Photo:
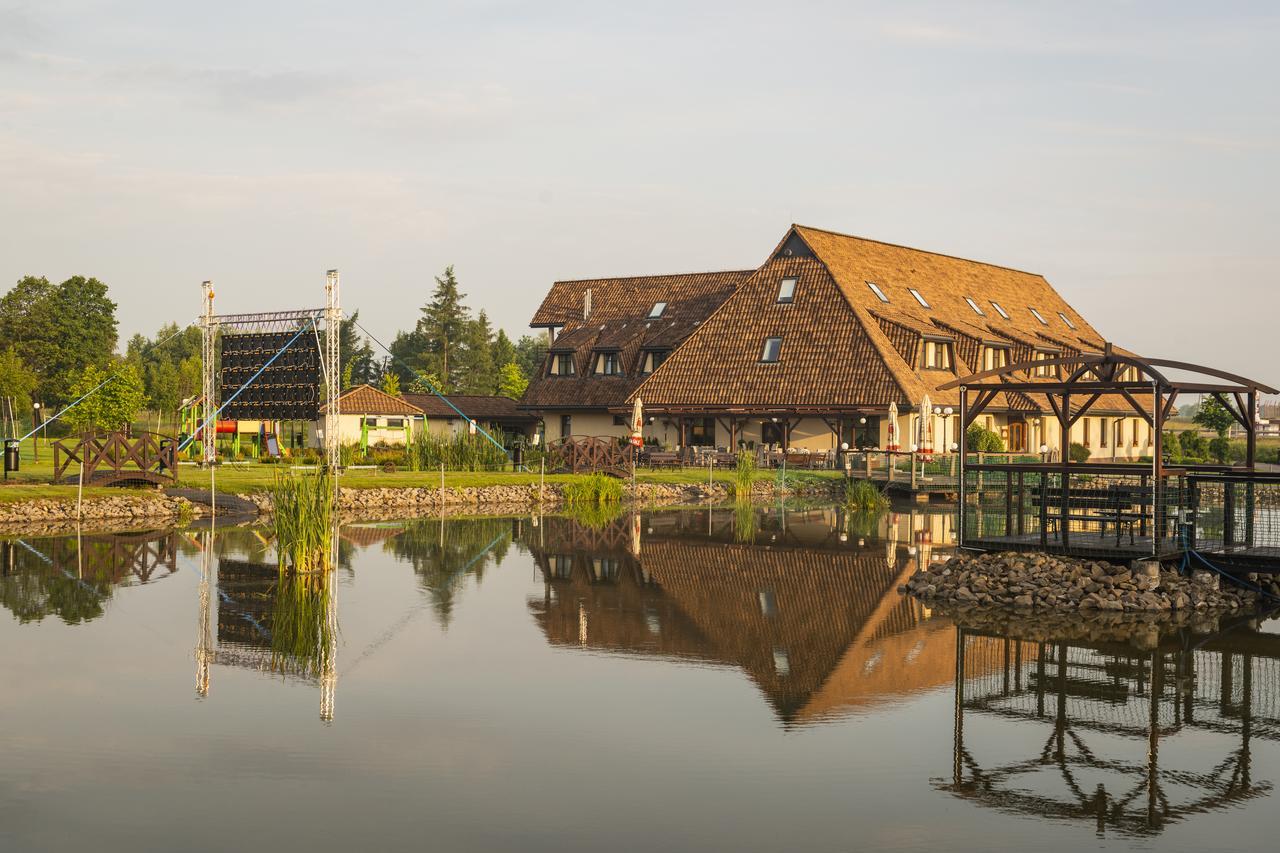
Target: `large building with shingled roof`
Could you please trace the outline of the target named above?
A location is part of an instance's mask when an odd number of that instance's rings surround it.
[[[1107,342],[1040,274],[793,224],[759,269],[745,271],[556,282],[530,322],[549,333],[548,357],[520,404],[543,417],[548,442],[568,435],[625,436],[629,431],[627,414],[638,396],[646,413],[645,438],[672,449],[702,445],[729,449],[765,445],[827,452],[841,445],[944,449],[958,441],[958,391],[938,389],[956,378],[1007,365],[1103,352]],[[1095,458],[1131,459],[1150,453],[1151,429],[1124,399],[1103,399],[1073,425],[1071,439],[1089,448]],[[1000,435],[1009,450],[1029,452],[1058,447],[1058,421],[1045,397],[1012,391],[997,398],[978,421]],[[1026,379],[1055,378],[1062,366],[1030,367]],[[891,406],[897,408],[896,435],[888,429]],[[925,397],[933,410],[927,421],[919,419]]]

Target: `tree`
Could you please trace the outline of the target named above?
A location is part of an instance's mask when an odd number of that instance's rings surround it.
[[[966,433],[966,452],[990,452],[999,453],[1004,451],[1004,443],[998,434],[986,428],[980,424],[975,423],[969,427]]]
[[[43,401],[67,400],[70,385],[88,365],[105,366],[112,356],[117,340],[116,304],[108,298],[106,285],[95,278],[76,276],[54,286],[47,279],[27,276],[0,299],[0,339],[12,345],[22,359],[37,375],[36,395]]]
[[[381,390],[390,396],[399,397],[401,394],[399,376],[393,372],[388,372],[382,375]]]
[[[515,360],[526,379],[531,379],[541,371],[546,357],[547,344],[545,336],[539,336],[523,335],[515,345],[516,355]]]
[[[107,370],[89,364],[72,383],[69,392],[73,399],[86,398],[65,413],[63,418],[74,431],[98,430],[113,431],[123,429],[132,424],[145,401],[145,393],[143,383],[134,366],[126,360],[114,361]]]
[[[1212,431],[1220,438],[1225,438],[1229,430],[1236,422],[1235,417],[1215,397],[1207,396],[1202,399],[1199,407],[1192,420],[1196,424]]]
[[[379,378],[383,372],[393,371],[400,378],[402,386],[407,386],[413,383],[419,372],[432,372],[422,365],[423,357],[426,347],[426,336],[416,327],[413,331],[406,332],[402,331],[397,333],[390,346],[390,358],[378,374]],[[419,320],[418,327],[423,324]]]
[[[515,362],[511,361],[505,364],[500,370],[497,394],[518,400],[523,396],[529,382]]]
[[[28,368],[11,345],[9,348],[0,353],[0,398],[9,397],[13,399],[14,415],[20,417],[32,411],[32,393],[35,389],[38,381],[36,374]]]
[[[1230,440],[1226,437],[1221,435],[1216,437],[1208,442],[1208,450],[1214,461],[1220,464],[1227,464],[1231,455],[1232,448]]]
[[[496,392],[498,379],[496,366],[493,360],[493,331],[486,312],[481,310],[475,319],[468,323],[464,349],[460,355],[461,367],[459,380],[455,383],[464,393],[488,395]]]
[[[441,276],[435,277],[436,287],[431,300],[422,310],[422,316],[417,331],[421,333],[425,347],[419,362],[421,367],[439,376],[446,387],[452,389],[455,380],[454,373],[458,367],[458,354],[465,348],[470,318],[452,266],[448,265]]]

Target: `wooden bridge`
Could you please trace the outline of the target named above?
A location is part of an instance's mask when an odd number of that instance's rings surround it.
[[[75,439],[64,439],[54,443],[54,481],[77,481],[83,469],[83,481],[87,484],[107,486],[149,484],[172,485],[177,482],[176,453],[177,441],[173,437],[151,432],[134,434],[118,431],[101,435],[90,433]]]

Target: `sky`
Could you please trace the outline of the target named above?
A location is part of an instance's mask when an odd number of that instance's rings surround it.
[[[342,273],[343,304],[384,340],[413,324],[441,269],[452,263],[470,304],[516,337],[556,279],[756,267],[794,222],[1040,272],[1109,339],[1146,355],[1207,363],[1280,386],[1273,340],[1280,261],[1280,7],[1273,3],[1077,2],[944,3],[564,2],[75,2],[0,2],[0,289],[27,275],[100,277],[118,302],[122,339],[198,315],[201,280],[214,279],[221,313],[320,306],[326,269]]]

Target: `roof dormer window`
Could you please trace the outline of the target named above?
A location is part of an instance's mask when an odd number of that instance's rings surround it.
[[[576,372],[573,352],[558,352],[551,355],[549,370],[550,376],[574,376]]]
[[[1047,326],[1049,325],[1046,319],[1033,307],[1029,306],[1028,310],[1041,324]]]
[[[981,308],[971,297],[964,297],[965,301],[976,314],[980,316],[985,316],[985,312]]]
[[[781,278],[776,302],[781,303],[793,303],[796,286],[799,278],[792,276]]]
[[[761,358],[761,362],[766,363],[776,363],[780,361],[781,337],[767,337],[764,342]]]
[[[645,352],[642,364],[642,368],[641,372],[646,375],[651,373],[659,367],[666,359],[669,354],[668,350],[651,350]]]
[[[912,288],[908,288],[909,292],[919,304],[922,307],[929,310],[931,307],[918,290]]]
[[[665,312],[668,303],[664,301],[655,302],[647,316],[648,319],[656,319],[662,317]]]
[[[871,290],[881,302],[888,303],[890,300],[877,284],[871,281],[866,281],[866,283]]]
[[[620,352],[612,351],[610,352],[602,352],[597,355],[594,372],[596,375],[611,376],[619,376],[623,374]]]
[[[1010,321],[1011,317],[999,303],[992,300],[990,304],[991,304],[1002,318]]]
[[[1009,349],[1003,346],[985,345],[983,349],[982,357],[983,361],[983,371],[989,371],[1008,366],[1009,362]]]
[[[1063,312],[1059,311],[1058,315],[1069,328],[1074,330],[1076,327],[1072,320]]]
[[[950,370],[952,365],[951,352],[951,343],[946,341],[924,340],[922,351],[922,367],[926,369]]]

